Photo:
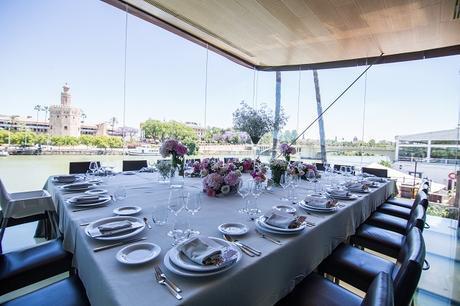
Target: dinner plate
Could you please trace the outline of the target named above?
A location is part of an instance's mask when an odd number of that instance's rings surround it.
[[[76,207],[87,207],[98,206],[102,206],[107,204],[110,202],[111,198],[110,196],[104,196],[106,197],[101,197],[99,201],[88,203],[81,203],[73,201],[71,200],[74,198],[67,200],[67,203],[72,205]]]
[[[63,175],[61,176],[54,176],[52,180],[54,183],[67,184],[73,183],[79,181],[83,180],[82,179],[80,176],[74,175]]]
[[[128,238],[136,235],[143,231],[145,227],[145,222],[141,219],[136,217],[124,216],[117,216],[113,217],[103,218],[90,223],[85,229],[85,234],[89,237],[93,239],[111,241],[116,240],[120,240]],[[127,233],[123,233],[119,235],[115,235],[103,237],[93,237],[89,234],[89,230],[93,229],[103,224],[119,221],[124,221],[122,220],[127,220],[133,222],[139,222],[143,224],[142,226],[132,231]]]
[[[267,228],[274,231],[290,233],[297,233],[303,230],[306,226],[306,225],[307,224],[303,223],[297,228],[292,229],[288,228],[282,228],[276,227],[266,223],[265,221],[265,217],[263,215],[256,220],[259,220],[259,224],[263,227]]]
[[[148,262],[156,258],[161,252],[161,248],[157,245],[152,243],[144,242],[132,244],[127,246],[118,251],[116,255],[116,259],[121,263],[125,264],[132,265],[140,264]]]
[[[134,171],[125,171],[121,173],[124,175],[134,175],[137,173]]]
[[[230,265],[230,266],[237,262],[241,256],[241,254],[237,248],[232,244],[224,240],[218,238],[212,237],[208,237],[222,246],[236,251],[238,255],[236,260],[228,262],[225,264],[220,266],[214,265],[200,265],[196,263],[191,260],[182,252],[177,249],[177,247],[172,248],[169,252],[169,257],[172,264],[181,269],[186,271],[193,272],[203,273],[204,272],[210,272],[224,269]]]
[[[255,222],[256,227],[260,230],[266,232],[275,234],[286,235],[290,235],[297,234],[300,232],[285,232],[277,230],[273,230],[269,228],[266,227],[260,223],[259,219],[256,219]]]
[[[241,223],[224,223],[220,225],[219,224],[218,229],[219,231],[224,234],[232,235],[237,236],[246,234],[248,231],[248,227],[245,225]]]
[[[298,203],[300,207],[304,208],[304,209],[313,211],[318,212],[324,213],[333,212],[336,210],[336,207],[317,207],[309,205],[303,200]]]
[[[355,188],[349,188],[347,189],[351,192],[360,193],[370,193],[370,191],[368,190],[364,190],[359,188],[353,189]]]
[[[277,206],[273,206],[273,209],[287,213],[294,214],[296,211],[297,210],[293,207],[289,205],[275,205]]]
[[[356,195],[352,194],[348,196],[342,196],[329,194],[333,199],[342,200],[355,200],[359,197]]]
[[[102,180],[97,178],[95,178],[91,179],[85,181],[91,184],[98,184],[102,182]]]
[[[204,272],[199,272],[189,271],[181,268],[175,265],[171,262],[170,257],[170,253],[172,249],[170,249],[165,255],[163,261],[163,262],[165,266],[169,271],[178,275],[190,277],[206,277],[215,275],[220,274],[232,268],[233,267],[240,261],[241,257],[241,252],[237,249],[238,255],[238,256],[234,263],[223,268],[219,270]]]
[[[76,183],[82,185],[67,184],[60,187],[61,189],[66,191],[73,192],[85,191],[90,189],[94,187],[94,185],[90,183],[82,184],[84,183]]]
[[[121,216],[125,216],[134,215],[138,213],[142,210],[142,208],[138,206],[122,206],[124,207],[119,207],[114,209],[113,212],[114,213],[117,215]]]
[[[108,193],[108,191],[104,189],[94,188],[96,189],[92,189],[84,192],[86,193],[84,194],[95,195],[104,195]]]

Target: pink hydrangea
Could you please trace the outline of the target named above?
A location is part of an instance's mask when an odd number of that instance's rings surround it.
[[[210,188],[214,190],[219,190],[220,188],[224,182],[224,178],[220,175],[217,173],[212,173],[208,175],[207,175],[205,179],[205,183],[206,187]]]
[[[231,186],[235,186],[239,184],[240,178],[238,174],[234,171],[230,171],[224,178],[224,182],[228,185]]]

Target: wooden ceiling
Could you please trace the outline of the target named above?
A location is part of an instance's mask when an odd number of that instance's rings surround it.
[[[456,18],[458,1],[454,0],[284,0],[104,0],[195,42],[205,45],[241,64],[263,70],[281,70],[335,67],[362,64],[384,53],[387,62],[460,53],[460,19]]]

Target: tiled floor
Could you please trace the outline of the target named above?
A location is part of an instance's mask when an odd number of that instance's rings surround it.
[[[427,253],[426,258],[432,267],[428,271],[423,271],[415,299],[415,305],[420,306],[460,306],[460,238],[456,221],[437,217],[427,216],[427,223],[432,227],[424,231],[424,235]],[[27,246],[36,243],[32,237],[35,230],[36,224],[32,223],[8,229],[3,242],[5,252]],[[16,296],[18,292],[17,292],[0,297],[0,303]],[[40,286],[35,285],[19,293],[31,291]],[[44,281],[45,286],[49,281]],[[57,280],[64,276],[58,276]]]

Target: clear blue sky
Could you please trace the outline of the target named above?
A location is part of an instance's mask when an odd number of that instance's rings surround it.
[[[73,96],[73,104],[83,109],[88,116],[87,123],[106,121],[114,115],[122,122],[125,13],[99,0],[2,0],[0,4],[0,114],[36,115],[32,108],[37,104],[46,105],[59,104],[62,83],[69,82]],[[203,122],[204,117],[205,49],[139,19],[129,15],[128,27],[127,90],[126,125],[138,127],[140,122],[148,118]],[[460,100],[460,55],[442,58],[376,66],[368,72],[365,129],[365,139],[394,139],[395,135],[452,128],[457,125]],[[242,99],[253,105],[253,71],[242,67],[210,51],[209,56],[207,124],[213,126],[232,127],[232,113]],[[303,128],[316,117],[315,96],[311,71],[302,71],[301,76],[299,124],[297,118],[299,72],[282,72],[282,104],[289,116],[287,129]],[[350,139],[355,136],[361,138],[364,89],[364,78],[325,116],[326,138]],[[321,70],[319,75],[324,108],[365,68],[356,68]],[[275,99],[275,72],[258,72],[255,105],[265,103],[273,108]],[[316,125],[306,134],[306,138],[319,138]]]

